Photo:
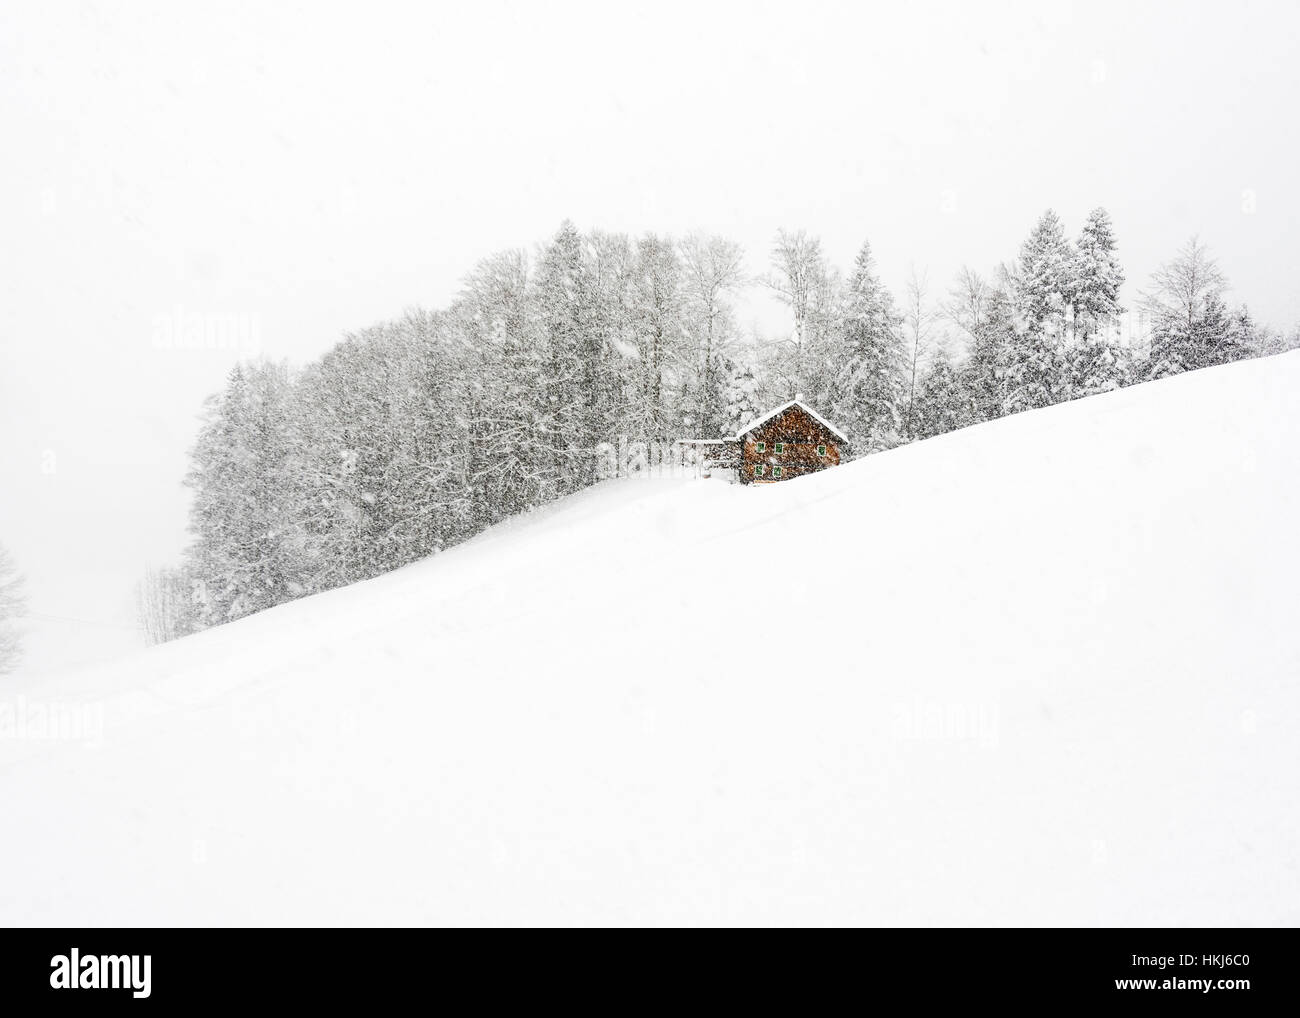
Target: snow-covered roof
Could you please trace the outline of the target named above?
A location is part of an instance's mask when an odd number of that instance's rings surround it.
[[[849,442],[848,438],[844,433],[822,417],[800,400],[796,398],[745,425],[737,432],[736,439],[741,439],[749,432],[759,427],[793,407],[797,406],[844,442]]]

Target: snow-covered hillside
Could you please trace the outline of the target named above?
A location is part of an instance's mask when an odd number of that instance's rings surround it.
[[[11,924],[457,923],[1300,924],[1300,353],[1215,369],[984,425],[786,484],[754,488],[689,480],[613,482],[396,574],[267,612],[107,667],[7,683],[0,731],[1,921]],[[91,719],[89,740],[38,738],[42,709],[65,718],[75,704]]]

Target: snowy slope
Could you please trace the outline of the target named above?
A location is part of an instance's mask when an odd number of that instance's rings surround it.
[[[616,481],[388,577],[290,605],[105,667],[8,683],[9,737],[0,736],[1,921],[11,924],[444,923],[1293,924],[1300,922],[1300,671],[1300,354],[1232,365],[981,426],[787,484],[749,488],[702,481]],[[103,735],[86,741],[13,737],[14,711],[76,704],[98,711]]]

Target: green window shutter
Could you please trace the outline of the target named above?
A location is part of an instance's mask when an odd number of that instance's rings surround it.
[[[763,441],[758,441],[756,444],[756,451],[761,453],[766,451],[766,443]]]
[[[765,468],[762,464],[757,464],[754,468],[754,472],[756,476],[763,476]]]
[[[818,446],[817,450],[819,456],[827,456],[827,446],[823,444]]]
[[[774,450],[776,454],[782,454],[784,451],[784,443],[779,442],[775,444]]]
[[[783,469],[779,466],[775,466],[773,469],[773,476],[780,478],[783,474]]]

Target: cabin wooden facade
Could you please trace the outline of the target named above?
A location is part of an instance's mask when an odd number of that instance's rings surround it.
[[[691,442],[702,462],[715,469],[735,469],[741,483],[769,483],[788,479],[837,465],[847,453],[848,440],[844,433],[796,398],[746,425],[733,438]]]
[[[847,453],[848,439],[843,433],[798,400],[794,400],[747,425],[737,436],[739,443],[739,478],[744,483],[770,483],[811,473],[840,464],[842,452]]]

